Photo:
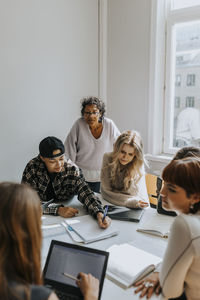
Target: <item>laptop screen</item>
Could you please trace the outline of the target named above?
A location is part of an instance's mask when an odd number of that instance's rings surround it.
[[[52,288],[56,289],[60,289],[64,291],[69,291],[72,293],[79,294],[80,290],[77,286],[75,280],[72,279],[65,276],[63,273],[67,273],[75,277],[81,272],[88,273],[99,279],[100,286],[99,299],[101,294],[102,289],[106,270],[108,257],[108,252],[81,246],[52,240],[51,244],[45,265],[43,273],[44,279],[44,284],[49,284]]]

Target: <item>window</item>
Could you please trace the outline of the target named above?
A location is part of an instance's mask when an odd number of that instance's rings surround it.
[[[190,7],[198,5],[200,5],[200,0],[172,0],[171,5],[172,3],[172,9],[178,9]]]
[[[175,86],[179,87],[177,86],[181,86],[181,75],[179,74],[176,75]]]
[[[149,124],[149,152],[156,155],[161,153],[168,154],[174,154],[181,145],[196,145],[200,146],[200,122],[199,118],[200,112],[199,90],[200,72],[200,0],[156,0],[152,2],[152,40],[150,57],[151,61],[151,67],[150,72],[154,74],[150,80],[150,106],[149,118],[152,122],[153,115],[153,124]],[[194,123],[195,118],[195,132],[199,132],[198,136],[194,136],[191,131],[190,124]],[[187,142],[185,136],[181,137],[181,132],[180,128],[187,128]],[[184,142],[179,142],[182,137]]]
[[[195,84],[195,74],[188,74],[187,77],[187,86],[194,86]]]
[[[186,97],[186,107],[195,107],[195,104],[194,106],[195,102],[194,97]]]
[[[180,97],[175,97],[175,108],[180,108]]]

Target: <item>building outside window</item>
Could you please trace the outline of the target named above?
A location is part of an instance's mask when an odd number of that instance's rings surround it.
[[[195,86],[195,74],[188,74],[187,77],[187,86]]]
[[[197,81],[200,81],[200,0],[189,1],[181,0],[166,0],[166,35],[165,46],[166,52],[165,56],[166,60],[165,79],[166,77],[164,97],[165,105],[163,148],[163,153],[174,153],[177,151],[177,147],[181,147],[187,145],[200,145],[200,106],[199,101],[195,101],[195,98],[199,98],[200,92],[200,86]],[[188,93],[191,93],[191,87],[193,96],[188,96]],[[182,99],[183,103],[178,99]]]
[[[176,75],[175,86],[179,87],[177,86],[181,86],[181,75],[179,74]]]
[[[175,97],[175,108],[180,108],[180,97]]]
[[[186,97],[186,107],[195,107],[195,101],[194,97]]]

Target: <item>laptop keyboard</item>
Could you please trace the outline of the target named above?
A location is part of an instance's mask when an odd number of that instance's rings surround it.
[[[80,300],[81,298],[75,295],[71,295],[63,292],[61,291],[55,290],[56,295],[58,296],[59,300]]]

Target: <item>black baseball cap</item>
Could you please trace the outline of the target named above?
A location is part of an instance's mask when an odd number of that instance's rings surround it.
[[[47,158],[52,158],[60,156],[64,154],[65,152],[64,143],[63,145],[62,141],[57,138],[53,136],[50,136],[45,138],[40,142],[39,147],[39,151],[41,156]],[[53,155],[53,151],[58,150],[58,148],[61,152],[60,153]]]

